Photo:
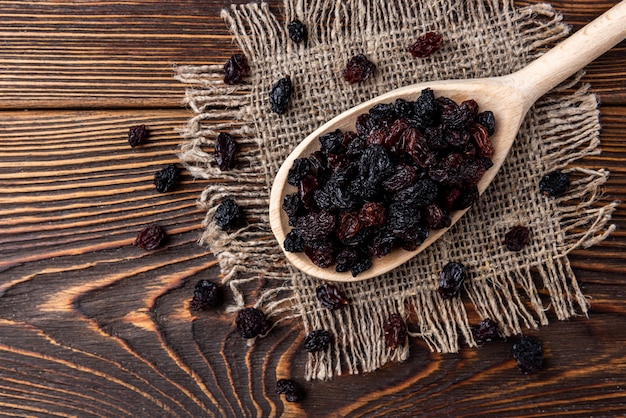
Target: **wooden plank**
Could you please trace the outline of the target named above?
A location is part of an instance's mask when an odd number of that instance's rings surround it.
[[[0,2],[0,36],[3,40],[0,57],[0,109],[79,108],[178,107],[182,99],[184,87],[173,79],[173,65],[223,63],[236,49],[219,14],[220,9],[229,3],[218,1],[154,1],[71,2],[47,1]],[[589,66],[587,79],[606,104],[625,103],[626,80],[626,45],[622,44]],[[585,1],[553,1],[556,9],[564,12],[566,21],[576,29],[616,1],[595,2],[592,8]]]
[[[97,415],[240,416],[280,414],[339,415],[482,415],[488,411],[496,415],[558,414],[575,404],[577,411],[602,411],[607,414],[624,408],[626,401],[619,387],[626,375],[626,336],[623,332],[626,248],[624,205],[619,206],[614,219],[619,229],[610,239],[589,250],[576,251],[571,258],[582,285],[592,304],[590,319],[580,318],[560,324],[554,317],[550,325],[532,333],[544,341],[548,363],[545,372],[529,378],[518,373],[510,356],[510,341],[500,341],[477,350],[464,348],[458,355],[431,354],[420,339],[412,339],[411,358],[401,365],[390,365],[369,375],[340,377],[330,382],[303,382],[308,397],[300,404],[286,404],[272,391],[276,378],[300,374],[307,355],[301,348],[303,336],[297,322],[284,324],[251,348],[233,332],[233,316],[222,309],[211,312],[191,312],[186,308],[196,282],[202,278],[217,280],[219,270],[212,256],[195,243],[204,214],[194,204],[206,181],[183,176],[182,186],[169,194],[158,194],[152,186],[152,175],[159,167],[176,161],[176,152],[180,139],[176,131],[191,114],[184,110],[60,111],[0,112],[0,266],[0,360],[0,413],[65,414]],[[605,201],[626,198],[624,170],[626,107],[607,107],[602,114],[604,154],[586,160],[587,167],[609,167],[614,172],[607,185]],[[147,253],[131,246],[138,228],[151,221],[161,222],[172,236],[166,248]],[[145,123],[153,131],[150,143],[132,150],[125,141],[129,124]]]

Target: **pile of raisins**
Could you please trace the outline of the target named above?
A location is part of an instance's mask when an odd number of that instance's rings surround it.
[[[372,257],[381,257],[399,247],[412,252],[429,236],[429,230],[444,228],[450,225],[453,211],[467,208],[477,201],[479,195],[477,184],[491,164],[493,149],[489,136],[493,134],[495,127],[493,113],[489,111],[479,112],[478,104],[471,99],[458,104],[446,97],[435,98],[432,90],[425,88],[415,102],[399,99],[394,103],[374,105],[369,112],[358,116],[354,131],[335,131],[319,136],[320,150],[307,157],[296,159],[288,174],[288,182],[297,188],[297,192],[285,195],[282,206],[293,228],[282,245],[286,251],[304,252],[315,265],[325,268],[333,265],[338,272],[350,271],[354,277],[372,266]]]

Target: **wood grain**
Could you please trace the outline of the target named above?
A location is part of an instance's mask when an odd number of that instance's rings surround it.
[[[499,341],[452,355],[431,354],[422,341],[411,339],[411,356],[404,364],[391,364],[369,375],[340,377],[328,382],[302,382],[306,354],[301,348],[303,337],[298,321],[282,324],[250,348],[234,331],[233,314],[225,311],[193,312],[187,308],[195,283],[202,278],[217,280],[219,268],[207,250],[196,244],[204,214],[194,202],[207,183],[184,174],[181,186],[168,194],[158,194],[151,183],[155,170],[177,161],[180,129],[192,113],[179,106],[185,91],[172,77],[172,64],[219,63],[235,49],[218,14],[227,1],[149,1],[89,2],[0,2],[0,30],[3,42],[0,52],[0,415],[53,417],[358,416],[617,416],[626,414],[626,333],[623,324],[626,319],[626,205],[621,202],[612,219],[619,229],[599,245],[572,253],[570,259],[590,304],[590,315],[559,323],[553,316],[549,326],[528,332],[542,339],[546,352],[546,370],[534,376],[522,376],[511,357],[511,341]],[[609,169],[611,173],[601,201],[626,200],[626,49],[623,44],[590,66],[586,77],[601,100],[602,154],[584,159],[584,167]],[[553,1],[554,5],[576,29],[616,2]],[[162,224],[171,238],[164,248],[148,253],[132,246],[137,231],[150,221]],[[286,376],[301,380],[307,395],[299,404],[287,403],[274,392],[275,380]],[[150,143],[132,150],[126,141],[128,126],[141,123],[151,127]],[[251,298],[264,283],[251,283]],[[279,1],[270,2],[279,11]]]

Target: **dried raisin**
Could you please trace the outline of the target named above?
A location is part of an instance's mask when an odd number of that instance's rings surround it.
[[[541,342],[536,338],[529,336],[523,336],[518,342],[513,345],[513,356],[517,363],[519,369],[525,374],[534,374],[541,370],[543,366],[543,348]]]
[[[480,322],[477,326],[472,327],[472,331],[475,341],[478,345],[482,345],[486,342],[490,342],[495,340],[499,338],[498,328],[498,324],[494,321],[489,318],[486,318]]]
[[[406,323],[399,314],[392,314],[385,323],[384,328],[384,336],[386,345],[391,349],[395,349],[404,344],[406,339],[407,334],[407,330]]]
[[[149,132],[144,124],[137,125],[129,127],[128,137],[128,141],[131,147],[133,148],[146,142],[149,136]]]
[[[541,180],[539,184],[539,188],[541,193],[547,196],[556,197],[561,195],[569,189],[570,185],[570,180],[568,175],[558,170],[546,174]]]
[[[217,135],[214,150],[214,157],[217,164],[221,171],[227,171],[234,167],[234,159],[236,148],[236,142],[231,134],[223,132]]]
[[[304,242],[302,238],[298,234],[294,229],[287,234],[283,243],[284,249],[290,252],[300,252],[304,251]]]
[[[288,33],[291,40],[296,43],[306,42],[308,34],[307,31],[307,27],[299,20],[294,20],[287,25]]]
[[[441,296],[448,299],[453,298],[459,294],[462,285],[466,277],[466,270],[462,263],[454,262],[449,262],[444,267],[439,278],[439,286],[438,290]]]
[[[238,313],[236,319],[236,328],[238,333],[244,338],[249,339],[257,336],[266,334],[269,330],[271,325],[265,315],[261,310],[254,308],[243,308]]]
[[[224,77],[224,82],[229,85],[238,84],[242,82],[244,78],[250,74],[250,68],[247,61],[245,55],[241,54],[234,54],[228,59],[224,65],[223,69]]]
[[[190,308],[193,310],[207,310],[219,306],[222,301],[220,287],[214,283],[207,280],[201,280],[195,285],[193,297],[190,303]]]
[[[416,41],[408,47],[408,51],[415,57],[424,58],[429,56],[440,49],[442,44],[443,39],[443,35],[436,32],[428,32],[418,37]]]
[[[317,297],[321,304],[325,307],[331,310],[336,310],[341,308],[348,304],[348,300],[342,292],[335,286],[331,284],[326,283],[321,285],[317,287],[316,292]]]
[[[170,164],[154,174],[154,184],[157,191],[161,193],[165,193],[171,190],[178,184],[179,176],[178,169],[175,164]]]
[[[164,241],[166,237],[164,230],[157,224],[153,223],[145,227],[137,236],[134,242],[134,245],[144,250],[150,251],[155,249],[159,247]]]
[[[295,381],[287,379],[279,379],[277,382],[276,392],[279,394],[285,394],[285,399],[289,402],[296,402],[302,399],[303,395],[303,391],[300,387]]]
[[[347,63],[346,67],[343,72],[343,77],[348,83],[352,84],[364,81],[373,75],[376,69],[375,64],[368,60],[366,56],[362,54],[358,54],[351,58]]]
[[[517,225],[509,230],[505,235],[504,243],[508,250],[517,252],[522,250],[529,242],[530,231],[528,227]]]
[[[308,334],[304,341],[304,347],[307,352],[312,353],[326,350],[331,342],[331,336],[329,332],[325,330],[315,330]]]
[[[293,89],[292,81],[288,75],[278,81],[273,87],[270,92],[270,103],[272,111],[278,114],[282,114],[286,113],[290,102]]]
[[[218,206],[215,215],[215,224],[223,230],[227,230],[238,227],[242,225],[244,220],[242,212],[240,208],[233,199],[226,199]]]

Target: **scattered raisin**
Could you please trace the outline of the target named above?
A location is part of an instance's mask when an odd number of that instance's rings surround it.
[[[207,280],[200,280],[196,285],[194,289],[194,294],[189,306],[193,310],[207,310],[219,306],[222,301],[220,287],[214,283]]]
[[[462,263],[454,262],[449,262],[443,268],[439,278],[439,286],[438,290],[441,296],[448,299],[453,298],[459,294],[462,285],[466,277],[466,270]]]
[[[234,167],[234,159],[236,148],[236,143],[232,135],[228,133],[222,132],[218,134],[215,142],[214,153],[215,160],[221,171],[227,171]]]
[[[419,37],[415,42],[408,47],[408,51],[415,57],[424,58],[429,56],[440,49],[443,39],[443,35],[436,32],[427,32]]]
[[[472,327],[472,331],[475,341],[478,345],[482,345],[486,342],[490,342],[495,340],[499,338],[498,328],[498,324],[494,321],[489,318],[486,318],[480,322],[477,326]]]
[[[262,335],[268,332],[271,324],[267,319],[265,315],[261,310],[254,308],[243,308],[238,313],[236,319],[236,329],[242,337],[248,339],[253,338],[259,335]]]
[[[228,59],[224,65],[223,69],[224,77],[224,82],[229,85],[238,84],[242,82],[243,78],[247,77],[250,73],[250,68],[247,61],[245,55],[241,54],[234,54]]]
[[[407,328],[405,322],[399,314],[392,314],[385,323],[384,328],[384,334],[386,345],[391,349],[395,349],[404,344],[406,339],[407,333]]]
[[[169,192],[171,190],[178,184],[179,176],[178,170],[175,164],[170,164],[154,174],[154,184],[158,192],[163,193]]]
[[[154,223],[145,227],[137,236],[134,242],[134,245],[144,250],[153,250],[157,248],[162,244],[166,237],[165,233],[161,227]]]
[[[290,39],[295,43],[306,42],[308,34],[306,25],[305,25],[299,20],[294,20],[287,25],[287,27]]]
[[[142,124],[143,125],[137,125],[129,127],[128,140],[129,144],[133,148],[146,142],[149,135],[149,131],[147,130],[146,126]]]
[[[296,402],[302,399],[303,395],[302,389],[300,387],[295,381],[287,379],[280,379],[277,381],[276,394],[285,394],[285,399],[289,402]]]
[[[278,81],[273,87],[270,92],[270,103],[272,111],[278,114],[282,114],[286,113],[291,97],[293,88],[291,80],[288,75]]]
[[[343,307],[348,304],[348,300],[340,290],[335,286],[331,284],[326,283],[321,285],[317,287],[316,292],[317,297],[323,306],[331,310],[339,309]]]
[[[215,215],[215,224],[223,230],[226,230],[238,227],[243,224],[243,215],[241,210],[234,200],[230,199],[226,199],[218,206]]]
[[[525,374],[533,374],[541,370],[543,363],[543,349],[540,341],[533,337],[527,336],[523,336],[518,342],[513,345],[513,356],[517,363],[519,369]]]
[[[568,175],[560,171],[561,170],[556,170],[545,175],[541,180],[539,184],[540,192],[546,196],[556,197],[561,195],[569,189],[570,185],[570,180]]]
[[[346,67],[343,72],[343,77],[348,83],[352,84],[364,81],[374,74],[376,68],[375,64],[368,60],[366,56],[362,54],[359,54],[352,57],[347,63]]]
[[[331,341],[331,336],[329,332],[325,330],[315,330],[308,334],[304,341],[304,347],[306,351],[311,353],[326,350]]]
[[[529,239],[530,231],[528,227],[518,225],[511,228],[505,235],[504,243],[508,250],[517,252],[522,250],[529,243]]]

